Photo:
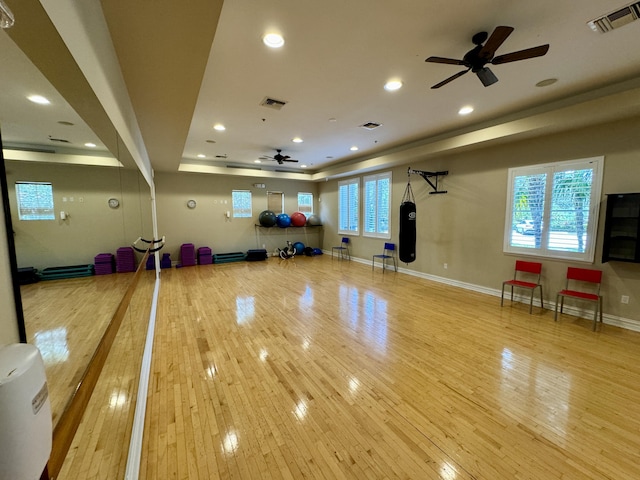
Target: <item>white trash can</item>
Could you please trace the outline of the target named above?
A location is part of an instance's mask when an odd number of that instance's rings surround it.
[[[43,360],[38,349],[31,344],[12,344],[0,348],[0,480],[38,480],[47,464],[51,452],[52,442],[52,421],[50,404]]]

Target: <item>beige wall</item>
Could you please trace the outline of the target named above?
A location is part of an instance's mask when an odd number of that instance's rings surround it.
[[[282,229],[276,227],[268,229],[256,228],[259,213],[267,209],[267,191],[283,191],[285,198],[285,213],[290,214],[297,211],[297,192],[309,192],[314,194],[315,211],[317,208],[317,185],[311,182],[189,173],[171,173],[157,172],[154,178],[156,192],[159,236],[166,235],[166,245],[161,253],[170,253],[173,263],[178,262],[180,246],[185,243],[193,243],[196,249],[205,246],[210,247],[214,253],[245,252],[250,249],[265,248],[271,253],[277,247],[283,248],[288,240],[293,242],[300,241],[307,246],[322,248],[322,228]],[[250,190],[252,194],[252,218],[225,218],[224,213],[232,210],[231,198],[232,190]],[[189,209],[186,202],[191,199],[198,203],[195,209]],[[267,185],[265,189],[253,187],[256,182]]]
[[[12,218],[15,232],[16,252],[19,267],[34,267],[40,270],[49,267],[91,264],[98,253],[115,253],[119,247],[131,245],[138,237],[144,235],[151,239],[149,187],[136,171],[110,167],[96,167],[7,161],[7,178]],[[35,181],[52,182],[56,219],[48,221],[22,221],[18,220],[15,181]],[[120,207],[116,209],[109,208],[107,201],[112,197],[120,199]],[[61,220],[59,214],[63,210],[69,214],[67,220]]]
[[[397,242],[399,206],[407,183],[407,168],[431,171],[449,170],[449,175],[441,180],[440,188],[449,192],[443,195],[429,195],[431,188],[420,176],[412,175],[411,182],[417,205],[417,260],[403,267],[423,274],[438,276],[454,282],[464,282],[483,289],[500,290],[502,281],[512,276],[515,256],[502,253],[506,203],[507,168],[517,166],[605,155],[603,198],[600,214],[594,267],[604,270],[604,313],[640,322],[640,265],[615,262],[600,264],[604,218],[604,203],[607,193],[640,192],[640,141],[637,134],[640,128],[640,118],[582,130],[455,154],[435,159],[416,159],[411,164],[393,169],[392,240]],[[337,180],[319,184],[321,214],[325,220],[324,245],[338,245],[337,220]],[[555,302],[555,294],[563,285],[568,261],[544,259],[544,298]],[[353,255],[368,260],[375,253],[380,253],[383,241],[357,236],[352,239]],[[629,295],[630,301],[627,306],[620,302],[621,295]]]

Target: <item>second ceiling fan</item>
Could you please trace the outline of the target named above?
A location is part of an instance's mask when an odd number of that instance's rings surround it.
[[[499,80],[486,65],[496,65],[518,61],[545,55],[549,48],[548,44],[543,45],[501,55],[494,56],[496,51],[515,29],[511,26],[497,26],[490,36],[485,32],[479,32],[472,37],[472,41],[476,46],[464,55],[461,60],[442,57],[431,56],[424,61],[428,62],[465,66],[466,70],[461,71],[434,85],[430,88],[436,89],[445,85],[470,71],[476,74],[486,88]]]
[[[284,162],[298,162],[298,160],[294,159],[287,155],[283,155],[281,154],[282,150],[280,149],[276,149],[277,154],[272,157],[270,156],[264,156],[260,158],[274,160],[278,162],[281,166]]]

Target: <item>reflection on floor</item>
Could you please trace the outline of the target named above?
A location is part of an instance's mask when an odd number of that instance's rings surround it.
[[[590,320],[563,316],[556,323],[550,310],[529,316],[527,304],[516,304],[502,309],[498,298],[461,290],[394,272],[372,272],[369,265],[320,257],[304,257],[294,260],[200,266],[163,271],[140,478],[241,479],[317,478],[508,479],[615,478],[640,479],[640,334],[606,325],[592,333]],[[68,456],[59,479],[123,478],[135,380],[131,370],[141,349],[143,325],[132,323],[124,329]]]
[[[132,274],[113,274],[72,279],[43,281],[21,286],[21,293],[28,341],[39,348],[44,360],[51,403],[54,427],[75,389],[105,329],[116,309],[131,279]]]

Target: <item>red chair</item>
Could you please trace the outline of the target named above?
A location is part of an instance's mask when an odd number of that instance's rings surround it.
[[[530,302],[530,314],[532,313],[532,309],[534,293],[536,288],[540,287],[540,293],[541,307],[544,308],[543,300],[542,287],[540,283],[542,264],[538,262],[533,262],[517,260],[515,266],[514,278],[511,280],[504,281],[502,285],[501,306],[503,306],[504,294],[505,286],[511,286],[511,300],[513,303],[514,287],[528,289],[531,291]]]
[[[602,277],[602,271],[598,270],[572,267],[568,267],[566,278],[566,288],[558,292],[556,300],[554,321],[555,319],[557,322],[558,306],[560,302],[560,313],[562,313],[565,298],[571,298],[591,302],[595,304],[593,329],[595,332],[599,311],[600,317],[600,321],[602,324],[602,297],[600,294],[600,289]]]

